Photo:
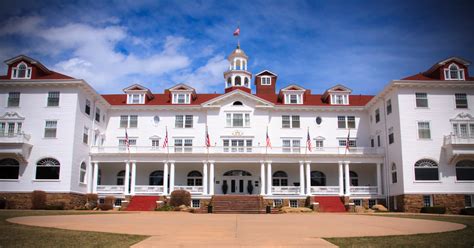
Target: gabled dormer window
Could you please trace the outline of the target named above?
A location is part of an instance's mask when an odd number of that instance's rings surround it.
[[[457,65],[453,63],[448,68],[444,70],[445,74],[445,80],[464,80],[464,69],[460,69]]]
[[[127,95],[127,104],[144,104],[145,102],[145,94],[139,93],[130,93],[128,94]]]
[[[269,76],[262,76],[261,79],[261,85],[271,85],[271,77]]]
[[[175,104],[190,104],[191,94],[189,93],[173,93],[172,98],[172,103]]]
[[[348,105],[349,103],[349,96],[346,94],[331,94],[330,96],[331,104],[340,105]]]
[[[285,94],[285,104],[303,104],[303,94],[291,93],[287,93],[289,94]]]
[[[26,63],[22,62],[17,65],[17,67],[12,67],[12,79],[31,79],[31,67],[28,67]]]

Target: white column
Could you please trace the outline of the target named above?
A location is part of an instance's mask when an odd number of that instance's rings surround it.
[[[203,194],[206,195],[208,194],[208,180],[207,165],[207,161],[204,161],[203,164]]]
[[[343,178],[344,178],[343,162],[341,161],[340,160],[338,164],[339,166],[339,174],[338,172],[339,180],[339,195],[342,196],[344,195],[344,182]]]
[[[174,191],[175,179],[175,166],[174,161],[171,161],[170,164],[170,185],[169,189],[170,187],[169,193],[173,192]]]
[[[98,162],[94,162],[93,180],[92,185],[93,185],[92,187],[92,191],[95,195],[97,192],[98,178],[99,164]]]
[[[136,162],[134,161],[132,161],[131,174],[131,183],[130,188],[131,186],[130,193],[131,195],[135,195],[136,178]]]
[[[164,195],[168,195],[168,173],[169,175],[168,168],[168,162],[166,161],[163,166],[163,193]]]
[[[304,173],[304,162],[302,161],[301,160],[299,165],[300,183],[300,195],[304,195],[305,194],[304,189],[305,182],[303,181],[305,181],[304,178],[305,180]]]
[[[126,161],[125,166],[125,170],[124,187],[124,193],[125,195],[129,195],[130,189],[129,190],[130,184],[130,162],[128,161]]]
[[[215,175],[214,170],[214,161],[210,161],[209,176],[209,193],[210,195],[214,195],[215,180],[214,175]]]
[[[377,181],[377,193],[378,195],[382,195],[382,177],[381,172],[382,172],[381,168],[382,164],[381,163],[377,163],[376,165]]]
[[[93,167],[92,162],[89,161],[87,164],[86,177],[87,175],[87,193],[92,193],[93,191]]]
[[[272,195],[272,166],[271,162],[267,162],[267,195]]]
[[[346,191],[345,195],[348,196],[350,195],[350,175],[349,162],[346,161],[344,164],[345,170],[345,181]]]
[[[265,164],[262,160],[261,164],[260,173],[261,171],[260,176],[261,180],[260,185],[260,195],[265,195],[265,186],[266,188],[265,179]]]
[[[306,163],[306,195],[311,195],[311,163],[312,162],[308,161]]]

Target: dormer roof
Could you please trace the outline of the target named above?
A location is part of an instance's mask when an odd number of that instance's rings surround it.
[[[271,71],[267,70],[264,70],[260,72],[255,75],[255,76],[268,75],[275,76],[275,77],[279,76],[275,73]]]
[[[139,84],[134,84],[130,86],[123,89],[124,92],[128,94],[135,93],[145,93],[147,97],[149,100],[154,98],[154,96],[151,91],[147,88]]]
[[[195,89],[183,83],[179,83],[181,84],[178,84],[168,89],[170,91],[193,91],[191,92],[195,93]]]
[[[306,89],[300,86],[295,84],[290,84],[292,85],[286,86],[286,87],[281,89],[281,91],[305,91]]]
[[[10,66],[20,61],[26,61],[31,64],[34,65],[44,72],[50,75],[51,71],[38,61],[31,58],[25,55],[19,55],[17,56],[12,58],[5,61],[4,62],[8,65]]]

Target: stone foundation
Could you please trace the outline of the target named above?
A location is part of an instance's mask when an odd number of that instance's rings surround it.
[[[398,211],[414,213],[419,213],[421,209],[424,205],[423,200],[423,194],[406,194],[404,195],[391,196],[390,199],[391,203],[390,210],[394,211]],[[459,214],[461,209],[465,208],[464,195],[462,194],[432,194],[433,206],[441,206],[446,207],[446,214]],[[394,209],[394,198],[396,198],[397,210]]]
[[[65,209],[72,209],[79,208],[84,206],[86,202],[86,197],[84,194],[70,193],[46,193],[46,205],[49,205],[62,202],[64,203]],[[32,192],[29,193],[0,193],[0,198],[3,198],[7,200],[7,204],[6,208],[11,209],[32,209]]]

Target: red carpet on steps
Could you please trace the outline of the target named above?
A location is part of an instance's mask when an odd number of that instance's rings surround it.
[[[319,208],[321,212],[346,212],[346,209],[339,196],[315,196],[314,201],[319,203]]]
[[[160,197],[158,196],[132,196],[131,201],[126,209],[126,211],[153,211],[156,207],[156,201],[158,201]]]

